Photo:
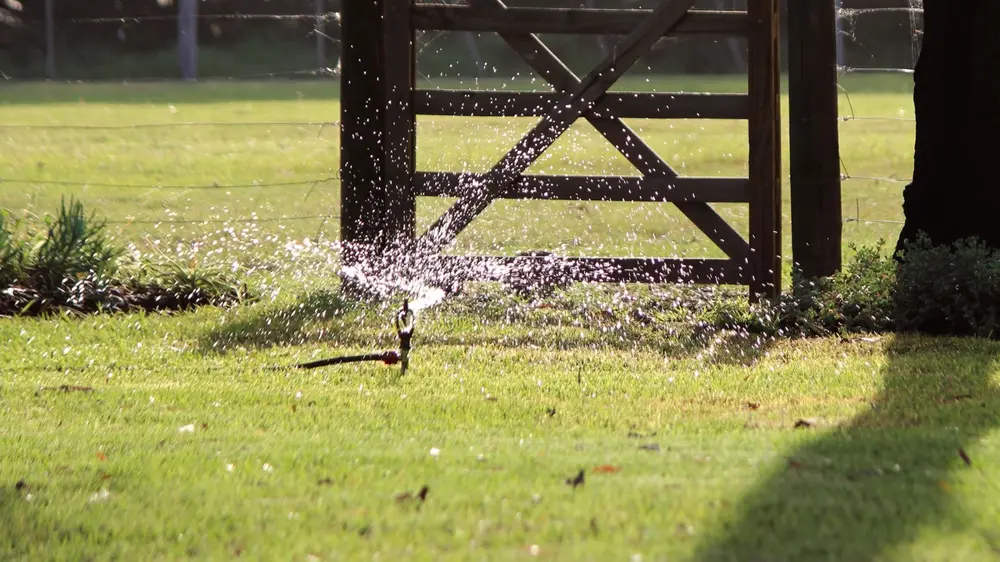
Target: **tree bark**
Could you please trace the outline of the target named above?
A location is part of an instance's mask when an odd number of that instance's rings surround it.
[[[904,190],[905,223],[897,244],[897,252],[924,231],[933,245],[950,244],[963,238],[976,237],[995,248],[1000,248],[1000,110],[1000,32],[996,29],[1000,18],[1000,0],[925,0],[923,47],[914,74],[914,97],[916,121],[916,137],[913,180]]]

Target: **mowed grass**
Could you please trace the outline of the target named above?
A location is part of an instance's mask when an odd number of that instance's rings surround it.
[[[225,313],[207,310],[177,318],[163,316],[3,321],[0,401],[0,550],[3,559],[229,559],[352,560],[373,558],[463,559],[662,560],[975,560],[995,557],[997,513],[997,343],[910,338],[827,340],[699,349],[675,345],[662,327],[616,327],[623,319],[572,309],[518,308],[511,314],[454,303],[421,318],[410,372],[374,364],[309,371],[272,368],[303,359],[393,346],[386,312],[345,308],[332,298],[323,305],[296,303]],[[584,482],[575,488],[564,483],[583,470]],[[404,497],[428,486],[425,502]],[[66,384],[93,389],[65,392],[50,387]]]
[[[113,129],[4,129],[3,177],[39,182],[2,185],[0,205],[30,218],[53,210],[61,195],[73,194],[110,219],[116,236],[169,254],[203,237],[198,259],[221,260],[216,251],[278,267],[257,303],[234,309],[167,315],[0,320],[0,559],[211,559],[351,560],[366,559],[761,560],[972,560],[993,558],[1000,547],[997,507],[998,343],[895,337],[772,342],[713,339],[697,344],[655,309],[673,298],[666,289],[576,287],[533,304],[479,288],[420,315],[409,374],[378,364],[301,371],[282,368],[298,361],[394,347],[391,307],[351,305],[338,299],[332,263],[322,253],[283,263],[289,255],[272,253],[290,240],[337,238],[336,219],[203,224],[154,222],[338,214],[337,182],[268,188],[146,189],[96,185],[219,185],[305,181],[337,174],[337,127],[318,124],[339,119],[335,85],[320,82],[181,85],[18,85],[5,89],[0,124],[119,125],[180,122],[317,122],[313,125],[185,126]],[[586,253],[711,254],[693,231],[660,206],[509,203],[493,207],[457,249],[504,252],[541,247]],[[691,175],[745,174],[745,131],[733,123],[637,123],[633,124],[670,162]],[[421,119],[420,168],[483,169],[529,125],[524,122]],[[912,122],[849,121],[841,126],[845,165],[853,175],[906,177],[912,155]],[[537,169],[544,173],[629,173],[627,167],[583,127],[572,132]],[[858,116],[911,116],[907,82],[885,79],[844,82]],[[902,183],[845,182],[845,214],[860,206],[865,218],[898,219]],[[743,84],[733,79],[680,79],[638,87],[674,90],[738,91]],[[893,240],[897,226],[848,224],[849,241]],[[46,185],[42,180],[86,180],[88,188]],[[723,207],[722,213],[745,225],[745,209]],[[442,202],[420,202],[425,224]],[[583,485],[566,485],[583,469]]]

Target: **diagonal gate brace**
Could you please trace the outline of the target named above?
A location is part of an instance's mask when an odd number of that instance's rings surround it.
[[[443,249],[509,186],[578,119],[589,112],[619,78],[625,74],[661,37],[677,26],[693,5],[694,0],[664,0],[637,29],[623,39],[620,45],[582,80],[566,89],[566,97],[524,137],[486,174],[485,184],[471,194],[463,197],[433,224],[417,242],[418,251],[436,253]]]
[[[584,116],[596,130],[600,133],[636,168],[645,176],[677,178],[678,174],[621,119],[596,117],[590,112]],[[500,33],[501,38],[511,46],[537,73],[558,90],[567,91],[580,84],[580,80],[536,35],[528,33]],[[749,254],[749,246],[742,236],[706,203],[675,202],[675,206],[731,258],[746,259]],[[469,6],[492,10],[506,10],[503,0],[466,0]]]

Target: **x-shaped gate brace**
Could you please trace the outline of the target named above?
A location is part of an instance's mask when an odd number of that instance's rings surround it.
[[[466,0],[468,7],[409,3],[413,0],[371,0],[382,7],[366,8],[364,3],[345,6],[345,39],[352,7],[358,24],[382,25],[381,46],[371,44],[371,31],[355,27],[345,42],[344,91],[343,187],[345,244],[386,238],[401,242],[418,258],[435,257],[464,269],[478,269],[471,277],[488,279],[494,266],[553,261],[483,256],[443,256],[439,253],[482,212],[498,198],[619,200],[671,202],[727,255],[729,260],[640,258],[562,258],[563,271],[578,280],[599,280],[605,268],[617,270],[605,280],[644,279],[751,284],[751,296],[780,291],[780,205],[777,37],[777,0],[750,0],[747,14],[691,11],[694,0],[663,0],[655,10],[585,10],[507,7],[502,0]],[[748,95],[607,94],[609,89],[665,34],[697,32],[747,33],[750,44],[750,86]],[[495,31],[557,91],[550,94],[417,91],[414,86],[413,32],[416,28]],[[682,178],[620,118],[629,116],[750,119],[750,178]],[[414,171],[415,113],[446,115],[533,115],[543,119],[484,175]],[[587,119],[643,176],[639,178],[616,176],[595,178],[523,175],[536,159],[580,118]],[[611,53],[581,80],[529,29],[544,29],[556,32],[598,32],[625,35]],[[418,239],[412,238],[416,195],[450,195],[459,200]],[[750,240],[749,244],[707,204],[711,202],[750,202]],[[516,107],[514,113],[474,107],[482,100]],[[597,180],[597,185],[584,189],[581,181]],[[380,61],[373,67],[364,61],[374,56]],[[384,108],[371,95],[380,91]],[[390,215],[388,222],[374,217]],[[370,136],[372,123],[378,136]]]
[[[418,251],[437,252],[445,247],[506,189],[579,118],[584,117],[626,158],[645,176],[676,178],[678,174],[619,118],[600,119],[593,115],[596,104],[619,79],[662,37],[677,26],[693,5],[694,0],[673,0],[664,2],[636,29],[615,46],[612,52],[581,81],[536,35],[504,33],[500,36],[532,66],[534,70],[565,95],[548,114],[491,169],[482,185],[477,186],[430,226],[417,245]],[[716,243],[731,258],[739,260],[748,258],[749,246],[735,230],[707,204],[675,202],[679,209]],[[507,9],[502,0],[467,0],[470,6],[484,9],[501,10]]]

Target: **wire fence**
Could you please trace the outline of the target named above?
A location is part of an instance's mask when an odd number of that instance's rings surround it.
[[[25,21],[26,28],[44,28],[51,50],[46,54],[46,72],[61,84],[58,93],[37,82],[7,96],[10,108],[37,102],[48,103],[43,114],[1,108],[0,131],[14,150],[0,167],[0,207],[23,211],[27,217],[43,214],[64,195],[86,195],[112,223],[126,229],[132,225],[185,227],[261,223],[299,223],[301,232],[317,233],[339,217],[338,123],[334,101],[339,94],[340,20],[336,0],[315,0],[315,10],[309,13],[195,14],[204,43],[200,47],[198,80],[213,83],[198,110],[189,110],[183,88],[177,83],[179,53],[150,53],[130,48],[110,65],[95,55],[87,59],[77,46],[60,35],[104,33],[111,43],[131,46],[166,29],[176,37],[180,14],[113,17],[58,17]],[[921,0],[900,0],[900,7],[840,9],[841,133],[845,206],[855,209],[847,223],[901,225],[901,192],[912,169],[911,152],[886,153],[886,163],[872,166],[873,159],[856,157],[873,149],[871,145],[851,146],[852,139],[864,137],[867,143],[878,142],[873,130],[904,139],[912,137],[913,117],[911,98],[897,95],[884,104],[868,94],[874,86],[898,93],[914,70],[922,35]],[[475,69],[485,68],[494,57],[481,33],[429,32],[417,34],[420,78],[432,84],[445,74],[430,68],[451,67],[450,61],[473,60]],[[866,20],[895,21],[900,31],[898,66],[891,56],[866,56],[870,33]],[[14,85],[34,76],[0,57],[0,72]],[[247,24],[249,46],[215,48],[213,41],[242,33]],[[746,45],[729,45],[724,68],[738,67]],[[255,42],[256,33],[268,37],[280,37],[278,43]],[[110,81],[128,87],[111,91],[101,89]],[[712,2],[736,10],[739,2]],[[294,102],[270,109],[272,101]],[[880,86],[879,76],[896,77]],[[75,109],[82,106],[92,108],[85,115]],[[855,75],[876,81],[853,81]],[[508,71],[491,69],[497,77]],[[424,59],[437,54],[437,62]],[[188,154],[205,148],[205,154]]]
[[[198,4],[192,0],[170,0],[159,4],[176,8],[172,14],[83,17],[62,14],[58,5],[19,21],[16,28],[35,38],[15,36],[13,44],[44,44],[42,51],[18,52],[20,59],[4,59],[0,50],[0,77],[10,85],[23,87],[24,104],[51,103],[42,114],[10,111],[0,119],[0,132],[19,151],[35,155],[38,166],[0,166],[0,208],[30,220],[40,220],[64,196],[84,196],[113,225],[207,225],[300,222],[313,221],[322,225],[339,218],[337,159],[338,119],[287,119],[286,105],[277,110],[276,119],[261,119],[267,108],[223,113],[228,119],[179,120],[174,115],[186,95],[175,87],[185,73],[184,19],[203,44],[196,43],[198,70],[193,75],[201,82],[234,84],[220,99],[196,101],[224,103],[246,99],[249,104],[267,105],[269,94],[280,100],[283,91],[262,91],[260,96],[244,94],[273,78],[279,90],[297,90],[300,79],[330,79],[302,85],[304,97],[335,111],[338,94],[341,49],[340,32],[341,15],[338,0],[309,0],[315,9],[309,13],[185,13],[185,4]],[[95,172],[94,160],[122,159],[89,149],[68,160],[38,155],[78,144],[93,145],[103,132],[117,135],[129,152],[144,152],[166,143],[183,144],[188,135],[206,137],[219,131],[219,135],[258,145],[281,139],[295,143],[298,153],[322,153],[330,164],[321,175],[295,171],[296,180],[278,181],[265,175],[252,181],[185,182],[194,175],[191,155],[171,154],[155,181],[113,181],[124,177],[144,179],[152,175],[123,165],[116,170],[104,161]],[[417,34],[418,57],[456,35],[449,32],[421,32]],[[170,120],[147,120],[153,112],[132,110],[150,95],[170,108]],[[77,96],[80,104],[104,105],[102,122],[77,122],[93,116],[93,112],[74,112],[66,107]],[[126,191],[143,193],[150,209],[133,212],[126,204],[114,204]],[[228,36],[245,34],[248,29],[266,39],[253,38],[218,48],[214,45]],[[165,192],[204,192],[179,208]],[[248,176],[238,166],[224,174],[234,181]],[[307,61],[315,55],[315,65],[288,67],[288,60]],[[315,211],[315,206],[329,206],[333,212],[284,212],[288,206],[300,211]],[[243,214],[217,209],[228,201]],[[229,197],[231,189],[254,194],[243,197]],[[465,43],[472,55],[480,56],[473,41]],[[274,158],[273,150],[263,150],[256,156]],[[32,160],[15,153],[8,162]],[[146,83],[165,88],[155,91],[142,89]],[[250,161],[254,155],[237,155],[237,161]],[[273,208],[273,214],[256,214],[262,208]],[[259,45],[275,37],[280,40],[274,45]],[[149,163],[141,161],[130,166],[141,169]],[[326,197],[316,202],[316,192],[324,192]],[[105,65],[100,58],[110,58],[115,64]],[[181,148],[197,150],[199,142]],[[300,161],[298,168],[316,168]],[[31,81],[45,77],[46,85]],[[294,205],[286,201],[301,194]],[[233,72],[248,67],[260,70]]]
[[[923,35],[923,0],[899,0],[900,6],[864,8],[840,8],[838,16],[838,63],[840,78],[841,163],[845,207],[854,211],[853,216],[846,212],[846,222],[856,225],[884,225],[886,230],[902,226],[902,189],[910,180],[915,121],[912,103],[912,75],[919,56]],[[866,24],[879,19],[879,31],[895,27],[900,32],[892,36],[901,44],[896,59],[900,66],[865,65],[865,47],[868,40]],[[851,93],[875,90],[878,95],[865,96],[865,103],[856,103]],[[868,82],[852,81],[852,75],[863,75]],[[858,143],[863,136],[867,142]]]
[[[337,155],[338,114],[334,100],[338,95],[340,59],[340,17],[338,0],[312,0],[312,13],[196,13],[192,20],[201,40],[198,81],[222,84],[195,95],[186,93],[176,81],[183,72],[183,41],[177,36],[183,13],[82,17],[65,12],[73,7],[55,2],[53,11],[28,13],[0,41],[11,41],[0,53],[0,75],[6,82],[5,110],[0,107],[0,132],[10,149],[0,169],[0,210],[29,223],[56,211],[62,197],[77,197],[123,234],[139,237],[155,232],[187,236],[201,228],[247,224],[302,225],[300,230],[314,232],[339,218]],[[308,107],[286,112],[288,91]]]

